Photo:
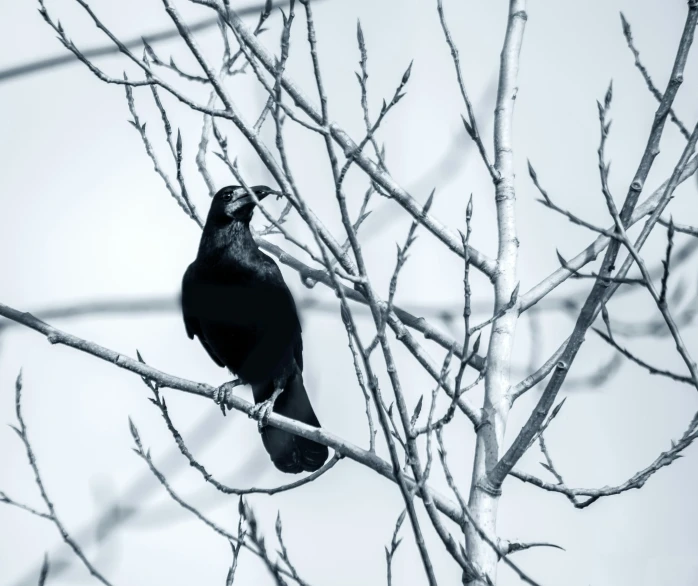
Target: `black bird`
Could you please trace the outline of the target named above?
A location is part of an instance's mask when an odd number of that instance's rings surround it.
[[[222,189],[214,196],[201,239],[197,257],[185,272],[182,285],[182,310],[187,333],[190,338],[197,337],[215,363],[230,370],[239,379],[221,387],[224,391],[238,384],[251,384],[254,399],[261,414],[260,427],[263,443],[275,466],[283,472],[294,473],[319,470],[328,457],[328,447],[315,442],[266,425],[266,418],[271,411],[316,427],[321,427],[304,388],[302,375],[303,365],[301,328],[294,300],[276,263],[258,249],[249,227],[256,203],[244,187],[229,186]],[[255,186],[250,189],[259,201],[270,194],[281,194],[265,186]]]

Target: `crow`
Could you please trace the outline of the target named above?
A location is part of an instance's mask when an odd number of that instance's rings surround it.
[[[266,186],[243,187],[230,185],[217,192],[213,199],[203,231],[196,259],[188,267],[183,277],[181,302],[185,328],[190,339],[197,337],[211,358],[217,365],[228,368],[238,379],[221,386],[221,401],[232,386],[250,384],[255,402],[263,444],[274,465],[284,473],[318,470],[328,458],[328,448],[323,445],[265,424],[271,411],[318,428],[320,424],[309,400],[302,378],[303,364],[301,328],[294,300],[276,263],[259,249],[250,230],[250,223],[256,203],[249,193],[254,193],[258,201],[270,194],[282,195]]]

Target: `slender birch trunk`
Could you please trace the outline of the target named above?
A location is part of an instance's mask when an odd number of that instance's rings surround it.
[[[520,51],[527,17],[525,0],[511,0],[505,40],[501,55],[498,93],[495,114],[495,169],[498,175],[495,179],[497,217],[499,241],[496,273],[494,278],[495,298],[495,313],[510,304],[518,289],[517,279],[518,241],[516,234],[514,157],[512,134]],[[514,303],[512,308],[494,322],[489,344],[483,415],[483,421],[478,430],[469,506],[477,525],[489,535],[496,535],[497,512],[501,491],[490,486],[486,476],[503,454],[503,445],[510,406],[510,362],[518,316],[518,304]],[[472,524],[468,524],[466,531],[467,552],[472,562],[495,584],[499,556],[490,545],[485,542]],[[466,583],[473,585],[485,585],[482,580],[476,579]]]

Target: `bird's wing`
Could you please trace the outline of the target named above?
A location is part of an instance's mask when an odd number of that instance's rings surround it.
[[[299,322],[299,326],[297,340],[294,347],[294,357],[298,366],[301,371],[303,371],[303,348],[302,337],[300,333],[301,331],[300,324]]]
[[[193,264],[189,266],[184,275],[182,285],[182,294],[181,301],[183,318],[186,331],[189,338],[192,339],[197,335],[202,345],[214,362],[221,367],[225,366],[222,360],[215,353],[203,334],[197,317],[193,310],[195,290],[194,270]]]
[[[281,271],[273,260],[264,254],[264,258],[260,264],[260,281],[264,283],[262,296],[265,302],[260,305],[260,313],[258,317],[264,324],[264,331],[273,332],[274,335],[266,335],[259,339],[255,352],[272,356],[290,355],[302,371],[303,367],[301,327],[294,299],[284,280]]]

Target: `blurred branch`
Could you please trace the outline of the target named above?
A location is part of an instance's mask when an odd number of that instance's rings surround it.
[[[33,315],[45,320],[79,319],[86,317],[116,316],[134,314],[167,314],[176,313],[181,310],[178,294],[137,298],[90,300],[46,307],[31,311]],[[408,304],[404,309],[396,308],[397,315],[401,317],[403,322],[412,324],[418,330],[417,323],[427,318],[450,321],[462,314],[462,309],[441,306],[436,303],[432,305],[424,304]],[[300,310],[314,311],[336,315],[336,303],[311,295],[307,295],[297,300],[297,305]],[[19,325],[11,320],[1,319],[0,324],[0,334]],[[474,314],[488,312],[488,305],[475,306]],[[269,248],[280,255],[287,255],[280,249],[269,243]],[[356,314],[365,317],[370,317],[366,308]],[[360,297],[348,295],[348,299],[358,302]],[[478,355],[475,360],[477,370],[481,367]],[[308,280],[315,269],[308,268]],[[447,345],[447,340],[443,339],[439,344]],[[432,337],[424,332],[428,340]]]
[[[133,313],[165,313],[178,312],[180,308],[178,296],[165,296],[142,299],[90,301],[40,309],[31,313],[41,318],[52,319],[75,318],[96,315],[119,315]],[[426,338],[434,341],[446,349],[453,349],[458,357],[462,356],[462,347],[448,336],[428,323],[423,316],[417,316],[397,306],[393,308],[395,317],[403,324],[423,334]],[[298,271],[303,282],[321,282],[331,288],[330,279],[326,272],[308,266],[291,256],[282,249],[267,240],[258,238],[260,247],[276,256],[280,262]],[[309,296],[298,301],[299,309],[316,310],[336,313],[336,305]],[[345,286],[344,293],[347,298],[366,305],[365,297],[354,289]],[[436,307],[416,306],[417,312],[426,314],[427,317],[442,317],[442,311]],[[481,370],[484,365],[484,357],[475,354],[470,359],[468,364],[477,370]],[[0,320],[0,335],[7,329],[17,325],[13,320]],[[407,332],[401,332],[401,336],[408,336]]]
[[[108,299],[93,301],[87,301],[49,307],[32,312],[43,319],[55,320],[88,317],[123,315],[143,313],[171,313],[180,309],[178,297],[173,296],[154,297],[137,299]],[[0,335],[6,330],[18,325],[15,321],[2,319],[0,323]]]
[[[38,586],[44,586],[50,568],[49,559],[47,554],[45,554],[40,573],[38,584]]]
[[[74,54],[61,52],[61,54],[12,66],[0,71],[0,83],[13,79],[75,63],[77,58]],[[132,38],[123,42],[124,46],[130,49],[138,49],[144,46],[144,40],[150,44],[177,37],[180,35],[175,27],[155,32],[149,33]],[[103,57],[116,55],[120,54],[120,49],[113,44],[109,44],[82,51],[83,55],[88,59],[95,59]],[[190,30],[195,31],[205,30],[214,26],[218,23],[218,17],[195,21],[190,26]],[[264,3],[240,8],[237,11],[240,16],[246,16],[259,13],[264,7]],[[274,7],[288,6],[289,0],[274,1]]]
[[[614,338],[597,328],[592,328],[594,332],[598,334],[601,338],[614,348],[621,354],[644,369],[647,370],[650,374],[664,376],[679,382],[694,385],[692,377],[678,374],[667,370],[655,367],[646,362],[624,347],[619,344]]]
[[[664,337],[670,335],[670,331],[667,327],[666,322],[660,317],[640,322],[622,321],[615,317],[613,321],[613,327],[616,334],[628,337],[639,337],[643,336]],[[686,326],[690,325],[698,314],[698,295],[694,295],[685,306],[678,314],[676,318],[680,325]]]
[[[618,354],[612,353],[606,360],[587,373],[582,374],[576,377],[571,376],[566,379],[563,387],[565,391],[585,389],[599,389],[619,372],[623,362],[622,358]]]

